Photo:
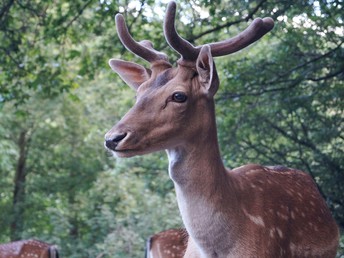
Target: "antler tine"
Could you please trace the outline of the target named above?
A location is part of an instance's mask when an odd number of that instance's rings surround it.
[[[117,14],[115,18],[116,22],[116,26],[119,37],[123,45],[130,51],[140,57],[151,63],[161,60],[169,62],[168,61],[168,56],[163,53],[157,51],[153,49],[153,45],[150,41],[146,40],[140,42],[136,42],[132,37],[129,32],[125,22],[124,18],[121,14]]]
[[[238,51],[253,43],[258,40],[262,37],[274,27],[274,22],[272,18],[267,17],[262,19],[261,18],[257,18],[250,24],[248,28],[247,28],[236,36],[232,38],[223,41],[210,44],[211,50],[213,56],[222,56],[230,54]]]
[[[175,26],[176,4],[174,1],[170,1],[168,5],[164,22],[164,31],[165,37],[169,45],[176,51],[180,54],[184,60],[195,60],[197,57],[200,51],[201,50],[197,48],[192,45],[192,44],[181,37],[179,35],[176,30]]]
[[[250,26],[236,36],[232,38],[222,41],[209,44],[210,45],[212,54],[214,57],[227,55],[235,52],[253,43],[262,37],[274,27],[274,21],[270,18],[256,18],[250,25]],[[180,54],[181,54],[183,61],[195,61],[203,45],[195,47],[191,43],[180,37],[176,30],[175,25],[176,3],[172,0],[168,5],[164,25],[164,31],[165,37],[170,46]]]

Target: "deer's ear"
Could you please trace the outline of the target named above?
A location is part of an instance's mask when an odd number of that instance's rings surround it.
[[[109,59],[109,64],[113,71],[115,71],[129,86],[135,90],[137,90],[142,83],[146,81],[150,78],[151,71],[140,65],[135,63],[121,60],[117,59]]]
[[[204,45],[201,49],[201,50],[197,59],[196,64],[197,71],[199,75],[199,79],[201,84],[205,87],[209,94],[213,96],[217,92],[219,84],[219,80],[216,69],[211,52],[210,46],[208,45]]]

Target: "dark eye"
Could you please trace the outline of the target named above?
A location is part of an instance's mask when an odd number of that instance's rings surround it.
[[[183,93],[181,92],[177,92],[172,95],[172,100],[175,102],[182,103],[186,101],[187,100],[187,96]]]

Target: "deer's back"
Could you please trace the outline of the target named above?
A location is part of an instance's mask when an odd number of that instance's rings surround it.
[[[240,206],[238,213],[241,218],[240,232],[242,233],[242,240],[245,244],[243,245],[253,248],[257,248],[256,255],[261,253],[260,257],[335,257],[336,251],[338,244],[339,233],[338,228],[324,200],[319,192],[315,183],[309,175],[300,171],[280,166],[270,167],[266,167],[253,164],[249,164],[229,171],[229,175],[234,182],[237,189]],[[263,246],[266,248],[258,248]]]

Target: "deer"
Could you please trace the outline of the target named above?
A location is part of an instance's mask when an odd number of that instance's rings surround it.
[[[247,28],[234,37],[218,42],[195,46],[179,35],[175,28],[176,3],[173,1],[168,4],[163,25],[164,36],[169,46],[181,56],[175,67],[170,63],[166,54],[155,49],[149,39],[138,42],[129,33],[123,15],[117,14],[115,18],[118,36],[125,48],[148,62],[150,67],[119,59],[109,59],[109,65],[136,93],[136,101],[132,108],[105,134],[104,146],[117,157],[124,158],[165,150],[169,161],[168,172],[174,186],[178,205],[183,222],[189,236],[186,250],[184,256],[189,258],[270,257],[335,257],[339,239],[338,227],[317,187],[312,177],[305,172],[283,166],[267,166],[251,163],[235,168],[226,168],[220,154],[215,116],[215,102],[214,97],[219,87],[219,79],[213,57],[225,56],[238,51],[259,40],[275,26],[272,18],[255,18]]]
[[[153,235],[147,240],[146,247],[145,258],[183,258],[187,246],[188,234],[185,228],[178,228],[176,229],[170,229],[157,233]]]
[[[38,240],[32,239],[26,239],[28,240],[23,240],[0,244],[0,258],[24,258],[28,257],[47,258],[58,258],[59,254],[56,246]]]

